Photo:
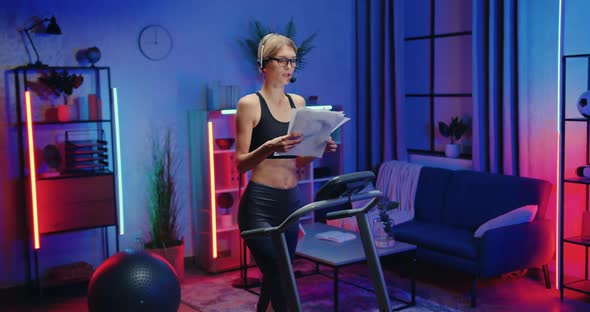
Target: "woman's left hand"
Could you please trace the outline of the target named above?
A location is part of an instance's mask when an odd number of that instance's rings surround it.
[[[335,152],[337,149],[337,145],[335,141],[330,137],[327,141],[326,139],[327,144],[325,150],[325,152]]]

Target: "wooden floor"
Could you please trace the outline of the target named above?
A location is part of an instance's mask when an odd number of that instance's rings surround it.
[[[439,268],[428,266],[419,266],[417,276],[417,296],[425,298],[451,308],[461,311],[512,311],[517,312],[540,311],[590,311],[590,296],[576,292],[566,290],[563,302],[559,298],[559,290],[555,289],[554,272],[550,273],[552,280],[552,289],[547,289],[540,269],[532,269],[503,275],[499,277],[478,280],[477,297],[477,308],[470,308],[470,298],[471,278],[467,275],[454,272],[444,271]]]
[[[524,274],[509,274],[502,277],[482,280],[478,286],[478,308],[469,308],[469,293],[470,281],[469,277],[457,273],[447,272],[431,266],[417,266],[417,296],[430,300],[461,311],[516,311],[520,312],[535,311],[590,311],[590,296],[566,290],[563,303],[559,298],[559,291],[555,289],[546,289],[544,283],[538,270],[531,269]],[[16,289],[10,290],[0,290],[0,311],[23,312],[51,312],[88,311],[85,295],[85,285],[72,287],[48,294],[41,299],[34,297],[26,297],[23,292]],[[186,278],[185,283],[198,283],[204,273],[188,265],[186,272]],[[384,269],[393,271],[397,274],[405,275],[405,272],[397,272],[394,265],[384,265]],[[198,311],[181,304],[179,311],[184,312]]]

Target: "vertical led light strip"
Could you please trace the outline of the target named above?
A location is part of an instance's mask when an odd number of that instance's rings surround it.
[[[561,228],[561,219],[560,208],[561,192],[563,192],[561,185],[562,181],[561,162],[561,122],[562,124],[561,106],[562,92],[564,92],[561,87],[562,64],[563,50],[563,16],[564,12],[563,1],[559,0],[558,3],[559,7],[558,22],[558,47],[557,70],[557,150],[557,162],[556,166],[557,170],[556,215],[556,249],[557,253],[556,262],[556,289],[560,289],[560,267],[563,250],[561,250],[561,238],[560,234]]]
[[[211,206],[210,205],[211,217],[211,232],[212,256],[215,260],[217,257],[217,238],[216,215],[216,208],[215,185],[214,157],[213,140],[213,126],[211,121],[208,121],[208,140],[209,162],[210,190]]]
[[[118,97],[117,88],[112,88],[113,104],[113,116],[115,128],[115,135],[117,170],[116,176],[117,180],[117,190],[118,204],[119,226],[119,235],[125,235],[124,209],[124,198],[123,194],[122,171],[122,164],[121,151],[120,136],[118,104]]]
[[[27,138],[28,145],[29,163],[30,184],[31,196],[31,201],[33,217],[33,224],[34,246],[35,250],[40,248],[39,228],[38,215],[37,193],[36,184],[37,179],[36,174],[35,158],[33,129],[32,125],[31,100],[29,91],[25,91],[25,102],[26,116]]]

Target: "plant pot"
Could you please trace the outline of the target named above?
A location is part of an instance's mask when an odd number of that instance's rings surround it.
[[[57,116],[59,121],[62,122],[66,122],[72,120],[73,116],[72,107],[73,106],[66,104],[62,105],[58,105],[57,108]]]
[[[458,144],[447,144],[445,148],[445,155],[450,158],[458,158],[460,154],[460,145]]]
[[[145,250],[147,251],[161,256],[168,261],[168,262],[174,269],[177,275],[179,281],[182,282],[184,278],[184,271],[185,273],[184,266],[184,239],[182,239],[181,244],[177,246],[175,246],[164,248],[150,248]]]

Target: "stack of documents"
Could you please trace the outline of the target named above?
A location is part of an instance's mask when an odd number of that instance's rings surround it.
[[[292,133],[296,132],[301,133],[303,138],[302,142],[296,145],[287,152],[274,154],[278,156],[283,155],[322,157],[326,146],[326,141],[330,138],[330,134],[351,119],[346,117],[342,111],[317,110],[306,108],[294,109],[289,125],[288,133]]]
[[[355,235],[351,233],[336,231],[326,231],[328,232],[324,232],[316,234],[315,237],[319,239],[326,240],[338,243],[340,243],[351,240],[356,238],[356,235]]]

